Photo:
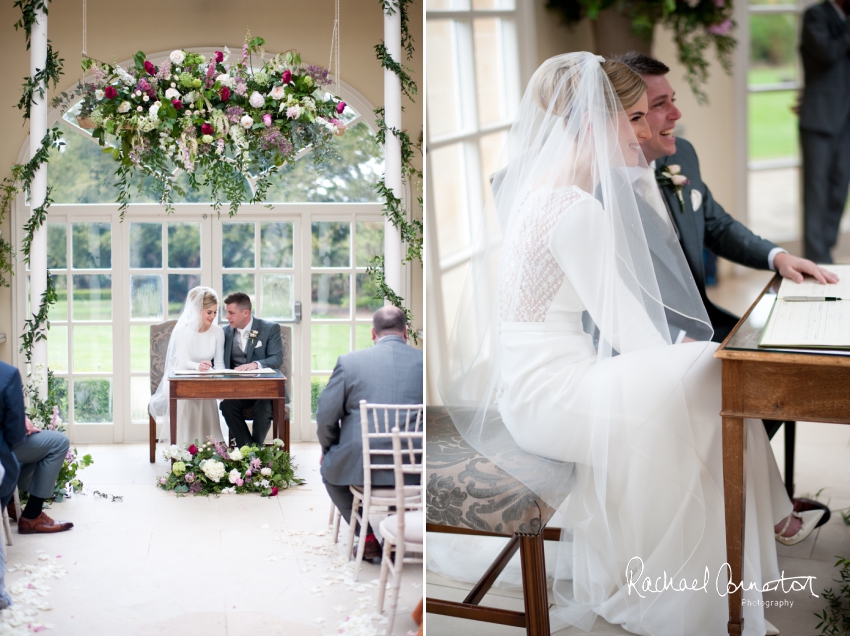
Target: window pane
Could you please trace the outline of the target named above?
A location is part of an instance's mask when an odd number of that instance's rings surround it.
[[[343,324],[313,324],[311,326],[311,370],[331,371],[335,366],[339,356],[350,351],[350,328],[349,323]]]
[[[292,268],[294,263],[293,256],[293,223],[261,223],[261,268]]]
[[[356,222],[356,267],[367,267],[370,263],[373,257],[382,255],[384,251],[384,226],[383,222]]]
[[[51,371],[68,373],[68,327],[52,325],[47,334],[48,367]]]
[[[68,421],[68,381],[67,377],[58,377],[54,376],[49,381],[49,392],[53,394],[59,409],[59,415],[65,423]]]
[[[799,178],[799,168],[783,168],[774,170],[750,171],[748,193],[749,202],[748,211],[748,226],[758,235],[775,242],[791,241],[800,238],[800,224],[799,203],[800,199]]]
[[[130,268],[162,268],[162,223],[130,223]]]
[[[499,166],[499,161],[506,143],[507,133],[503,131],[484,136],[480,138],[479,143],[481,162],[483,183],[483,200],[486,200],[491,194],[491,180]]]
[[[108,326],[82,325],[75,325],[73,332],[73,366],[75,372],[111,372],[113,368],[113,345],[112,328]]]
[[[311,376],[311,421],[315,422],[317,409],[318,399],[328,382],[329,377],[325,376]]]
[[[355,325],[355,349],[358,350],[370,347],[374,344],[371,337],[371,324],[359,323]]]
[[[67,268],[67,243],[66,241],[67,231],[65,223],[47,223],[47,265],[48,269],[63,269]]]
[[[791,110],[797,100],[796,90],[762,93],[752,93],[748,95],[749,143],[749,160],[768,159],[798,156],[798,140],[797,117]]]
[[[468,262],[449,271],[443,274],[441,278],[441,282],[443,294],[443,301],[445,333],[451,333],[457,313],[462,289],[465,280],[468,267]]]
[[[79,269],[111,269],[111,223],[74,223],[72,227],[72,241],[73,267]]]
[[[326,318],[343,319],[350,318],[350,274],[313,274],[312,279],[311,292],[312,304],[311,315],[318,318]]]
[[[294,320],[293,275],[262,275],[262,304],[260,316],[265,319],[272,320]]]
[[[179,318],[184,306],[187,295],[189,290],[200,285],[200,274],[168,274],[168,319],[175,319]]]
[[[377,286],[371,276],[367,274],[356,274],[356,318],[361,319],[371,319],[376,310],[384,305],[383,299],[374,298],[377,291]]]
[[[457,71],[458,63],[453,22],[449,20],[426,20],[427,60],[427,111],[429,140],[460,130],[462,126],[460,114]]]
[[[111,275],[73,275],[73,320],[110,320],[112,316],[112,302]]]
[[[50,310],[50,316],[51,322],[56,321],[68,321],[68,302],[67,275],[62,274],[57,275],[51,274],[57,294],[57,301]]]
[[[479,124],[484,125],[501,121],[506,117],[505,98],[504,73],[500,72],[504,67],[501,54],[503,47],[500,35],[501,20],[494,18],[473,20],[473,33],[475,57],[476,82]]]
[[[793,14],[782,14],[766,15],[750,14],[750,65],[748,73],[748,82],[755,85],[792,81],[798,80],[796,60],[797,34],[796,22],[798,18]]]
[[[343,222],[313,222],[312,227],[312,266],[317,267],[349,267],[351,262],[350,249],[350,224]]]
[[[108,378],[87,378],[74,381],[74,409],[75,423],[112,423],[113,419],[112,414],[112,381]]]
[[[197,268],[201,267],[200,250],[200,223],[168,223],[168,267],[173,268]]]
[[[134,372],[148,372],[150,369],[150,325],[132,325],[130,328],[130,370]]]
[[[131,319],[141,319],[162,318],[162,275],[130,275],[130,282]]]
[[[222,274],[222,306],[223,304],[223,299],[233,292],[241,292],[245,293],[250,297],[252,304],[256,304],[255,283],[255,278],[254,274]],[[221,316],[224,316],[225,311],[223,306],[219,308]]]
[[[255,261],[254,223],[222,223],[222,263],[224,268],[254,268]]]
[[[150,381],[149,377],[130,377],[130,388],[131,392],[130,399],[130,417],[132,422],[145,422],[149,421],[148,414],[148,404],[150,400]]]
[[[491,9],[514,9],[514,4],[513,0],[472,0],[472,7],[474,10]]]
[[[432,151],[429,164],[432,182],[441,186],[433,189],[434,208],[437,219],[437,237],[441,258],[446,258],[469,246],[470,240],[468,207],[465,184],[466,180],[461,144],[456,144]]]

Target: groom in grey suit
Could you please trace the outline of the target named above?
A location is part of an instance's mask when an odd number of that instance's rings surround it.
[[[848,19],[850,0],[827,0],[808,8],[804,13],[800,49],[804,72],[805,84],[799,111],[799,122],[803,167],[804,238],[806,257],[818,262],[832,263],[830,250],[836,243],[850,183],[850,23]]]
[[[223,300],[229,325],[225,328],[224,361],[227,368],[246,371],[261,368],[280,369],[283,361],[283,350],[280,328],[277,323],[265,321],[253,316],[250,298],[245,293],[237,292],[229,295]],[[262,446],[272,422],[272,400],[223,400],[220,407],[229,428],[238,446],[253,445]],[[252,408],[254,417],[252,431],[248,428],[243,412],[245,408]]]
[[[319,398],[316,416],[318,438],[322,448],[321,474],[329,495],[345,520],[350,523],[353,500],[349,485],[363,485],[363,456],[360,417],[360,400],[381,404],[421,404],[423,400],[423,352],[407,345],[407,327],[404,312],[389,305],[378,310],[373,316],[372,338],[374,346],[340,356],[328,383]],[[391,471],[374,472],[373,484],[380,486],[394,485]],[[377,541],[367,532],[366,558],[370,558],[370,538],[376,549]]]

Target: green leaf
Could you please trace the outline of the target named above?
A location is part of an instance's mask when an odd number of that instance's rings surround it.
[[[144,63],[146,59],[146,54],[142,51],[138,51],[134,56],[135,66],[137,70],[144,71]]]

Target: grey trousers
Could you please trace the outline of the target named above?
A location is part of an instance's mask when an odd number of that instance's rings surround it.
[[[836,136],[800,129],[800,136],[803,165],[804,257],[819,263],[832,263],[830,251],[836,244],[842,215],[846,204],[850,182],[850,119]]]
[[[353,496],[348,485],[337,485],[331,484],[323,479],[323,482],[330,497],[334,504],[340,512],[343,519],[350,525],[353,505]],[[360,536],[360,524],[356,529],[356,535]],[[367,536],[371,531],[370,526],[367,531]],[[362,509],[359,513],[361,515]]]
[[[57,478],[61,469],[70,445],[69,439],[63,434],[55,431],[43,430],[27,436],[24,441],[15,448],[14,452],[21,466],[21,470],[18,485],[19,490],[25,491],[32,495],[43,499],[47,499],[53,496]]]

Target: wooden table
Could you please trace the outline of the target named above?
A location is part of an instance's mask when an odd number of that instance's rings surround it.
[[[290,436],[289,423],[285,416],[285,391],[286,377],[278,370],[273,374],[260,374],[252,376],[201,376],[173,375],[169,376],[170,394],[170,438],[172,444],[176,443],[177,411],[177,399],[273,399],[273,437],[283,439],[285,452],[290,452]],[[281,425],[284,429],[281,434]]]
[[[727,559],[731,569],[731,581],[741,583],[745,532],[745,456],[746,436],[744,418],[790,421],[811,421],[850,424],[850,352],[833,350],[772,349],[758,348],[758,342],[779,286],[780,278],[776,275],[717,350],[714,356],[722,360],[722,435],[726,525]],[[729,594],[729,611],[728,634],[736,636],[743,634],[742,593],[740,589]]]

